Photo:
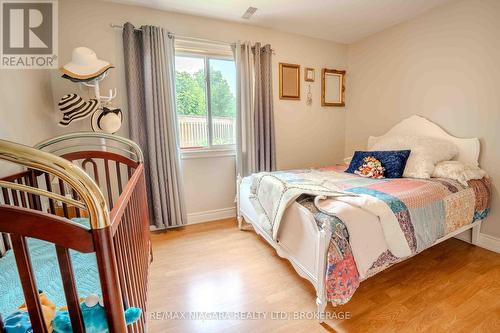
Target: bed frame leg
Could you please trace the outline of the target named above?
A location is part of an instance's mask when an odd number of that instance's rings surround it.
[[[326,312],[325,312],[328,302],[326,297],[325,282],[326,273],[327,265],[327,255],[331,234],[324,229],[320,229],[319,232],[318,257],[318,262],[317,281],[316,290],[317,296],[316,300],[317,308],[317,318],[319,323],[323,323],[326,318]]]
[[[476,221],[475,224],[472,228],[472,236],[471,240],[472,244],[477,245],[479,240],[479,236],[481,227],[482,220],[478,220],[480,221]]]
[[[236,212],[237,216],[238,228],[240,230],[242,230],[242,226],[243,218],[240,211],[240,187],[242,179],[240,175],[241,174],[238,174],[236,182]]]
[[[317,316],[319,323],[323,323],[325,320],[326,314],[325,310],[327,305],[327,300],[319,297],[316,298],[317,310]]]

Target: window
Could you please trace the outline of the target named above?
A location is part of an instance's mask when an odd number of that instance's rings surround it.
[[[227,56],[214,56],[178,51],[175,58],[176,74],[176,100],[180,142],[181,148],[204,150],[230,148],[234,148],[235,143],[236,93],[236,76],[234,60]]]

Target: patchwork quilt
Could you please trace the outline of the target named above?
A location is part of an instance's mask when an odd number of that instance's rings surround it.
[[[261,225],[267,226],[268,232],[276,238],[283,212],[290,203],[296,200],[311,211],[320,227],[329,229],[332,233],[328,254],[328,262],[326,284],[328,300],[336,304],[343,304],[349,301],[362,280],[433,245],[435,241],[443,236],[477,220],[485,218],[489,211],[490,185],[488,179],[472,180],[465,186],[454,180],[438,178],[424,179],[403,178],[391,179],[378,179],[366,178],[344,172],[345,165],[328,168],[261,173],[253,175],[250,199],[261,220]]]

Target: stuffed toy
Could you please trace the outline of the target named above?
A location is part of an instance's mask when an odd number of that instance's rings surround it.
[[[105,311],[102,300],[96,294],[91,294],[82,302],[80,304],[85,325],[86,333],[108,333],[109,331]],[[52,322],[54,333],[68,333],[72,332],[70,316],[68,310],[59,310]],[[129,325],[137,321],[141,317],[142,310],[138,308],[130,307],[125,310],[125,316],[126,324]]]
[[[28,305],[24,304],[19,307],[18,311],[17,311],[5,318],[4,323],[4,331],[7,333],[32,333],[33,331],[28,312],[27,306]],[[53,332],[52,331],[52,321],[55,316],[56,311],[56,307],[54,303],[47,298],[45,294],[41,291],[39,291],[39,296],[43,314],[44,320],[49,333]]]

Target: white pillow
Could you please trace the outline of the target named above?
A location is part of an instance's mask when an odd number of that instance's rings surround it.
[[[432,177],[454,179],[458,181],[463,185],[468,186],[467,181],[473,179],[481,179],[487,176],[485,171],[476,166],[471,166],[463,163],[459,161],[442,161],[437,164],[433,172]]]
[[[407,149],[411,150],[403,175],[403,177],[422,178],[430,178],[434,170],[436,163],[453,159],[458,153],[458,149],[456,145],[446,140],[422,136],[383,136],[369,149],[374,150],[403,150]]]

